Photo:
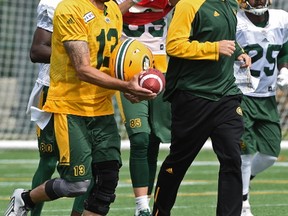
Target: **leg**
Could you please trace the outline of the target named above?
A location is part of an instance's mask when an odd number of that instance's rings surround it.
[[[218,182],[218,193],[217,212],[217,216],[233,216],[241,214],[242,204],[242,187],[241,164],[241,158],[240,139],[244,128],[241,112],[234,112],[239,109],[239,98],[235,97],[231,98],[227,97],[219,101],[219,106],[215,111],[215,127],[211,137],[214,150],[220,163],[219,177]]]
[[[209,136],[211,128],[210,120],[207,117],[211,111],[206,108],[206,101],[198,98],[190,94],[186,94],[185,92],[175,93],[172,103],[172,118],[171,133],[172,137],[169,155],[165,159],[160,169],[154,195],[153,216],[170,216],[172,208],[176,200],[177,193],[182,180],[186,172]]]
[[[108,161],[106,162],[102,162],[93,164],[92,166],[94,182],[93,186],[91,190],[87,199],[84,203],[84,207],[85,209],[83,214],[85,215],[85,212],[92,212],[98,215],[107,215],[110,208],[110,204],[114,202],[116,196],[115,191],[118,183],[119,175],[119,169],[120,167],[118,161]]]
[[[160,139],[157,137],[152,133],[150,136],[148,150],[148,158],[149,174],[149,178],[148,193],[148,197],[152,197],[151,196],[154,186],[155,178],[157,169],[157,165],[160,143]]]
[[[54,122],[53,115],[50,120],[46,126],[43,130],[39,130],[41,129],[37,127],[38,145],[38,147],[40,158],[38,167],[32,179],[32,189],[33,189],[40,185],[51,178],[55,170],[58,160],[58,151],[54,135],[54,125],[53,127]],[[40,216],[44,203],[39,203],[35,205],[35,206],[31,211],[31,216]]]
[[[7,210],[4,215],[6,216],[25,215],[29,212],[28,211],[34,208],[36,204],[41,203],[48,201],[55,200],[62,197],[75,197],[85,193],[91,181],[87,180],[76,182],[69,182],[63,179],[55,178],[44,183],[35,188],[30,191],[26,191],[23,189],[16,189],[13,194],[9,205]]]
[[[277,157],[264,154],[257,152],[254,156],[252,161],[251,170],[251,176],[255,177],[258,174],[267,169],[273,165],[277,159]]]
[[[138,215],[140,211],[150,212],[147,194],[148,193],[149,177],[149,167],[147,155],[149,143],[149,138],[151,131],[149,119],[150,117],[149,108],[151,103],[147,101],[142,101],[136,104],[133,104],[126,99],[121,92],[121,95],[117,95],[117,100],[120,112],[128,134],[130,142],[130,151],[129,166],[136,206],[135,213],[136,216]]]
[[[32,182],[32,189],[33,189],[40,185],[44,182],[50,179],[53,174],[55,170],[56,166],[58,160],[56,156],[50,156],[44,157],[46,156],[41,157],[40,155],[40,159],[38,167],[33,177]],[[38,203],[31,211],[31,216],[40,216],[41,214],[42,209],[44,205],[44,203]]]
[[[251,163],[253,156],[253,155],[248,154],[250,155],[241,155],[242,164],[241,166],[242,174],[243,190],[242,195],[243,193],[243,201],[247,200],[248,198],[249,188],[250,184],[251,168]]]
[[[149,175],[150,173],[147,155],[148,155],[149,135],[148,133],[137,133],[130,136],[130,154],[129,163],[130,173],[135,199],[136,205],[136,209],[135,216],[139,215],[141,211],[146,211],[150,212],[150,210],[148,202],[148,198],[147,193],[148,195]],[[138,171],[141,170],[141,172]]]

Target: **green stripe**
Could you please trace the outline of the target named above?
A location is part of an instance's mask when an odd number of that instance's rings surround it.
[[[135,40],[133,39],[127,38],[129,39],[124,40],[121,45],[118,51],[116,58],[115,73],[117,78],[123,80],[124,80],[124,64],[126,57],[127,53],[127,49],[128,51],[130,44]]]

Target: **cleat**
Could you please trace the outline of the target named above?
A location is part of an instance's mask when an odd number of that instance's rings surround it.
[[[5,216],[27,216],[28,214],[28,210],[25,206],[25,204],[21,196],[22,193],[26,191],[23,189],[16,189],[13,193],[11,197],[10,196],[10,201],[6,211],[4,215]]]
[[[148,209],[143,209],[145,210],[141,210],[136,214],[133,216],[151,216],[150,210]]]
[[[253,216],[253,213],[252,215],[250,205],[248,200],[244,201],[243,202],[241,216]]]

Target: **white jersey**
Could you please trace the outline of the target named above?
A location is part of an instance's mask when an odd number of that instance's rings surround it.
[[[31,121],[35,121],[42,130],[47,124],[51,117],[51,113],[46,113],[38,108],[39,101],[43,87],[50,85],[50,64],[39,63],[39,70],[37,79],[29,99],[26,112],[27,114],[31,112]],[[52,33],[53,31],[53,18],[56,7],[61,0],[41,0],[38,5],[37,10],[37,27],[48,31]]]
[[[263,28],[255,26],[247,17],[244,12],[245,11],[240,10],[237,15],[238,22],[237,27],[236,39],[239,44],[252,59],[251,75],[259,79],[259,83],[255,91],[248,93],[243,93],[246,95],[256,97],[265,97],[274,96],[276,93],[276,84],[278,72],[277,65],[277,57],[284,43],[288,41],[288,14],[286,11],[273,9],[269,9],[269,17],[268,24]]]
[[[154,55],[166,55],[166,39],[167,35],[168,17],[169,12],[167,15],[162,18],[162,19],[152,23],[148,23],[142,26],[134,25],[130,24],[128,25],[124,23],[122,35],[122,39],[130,38],[134,38],[138,40],[144,44],[151,50]],[[142,13],[148,9],[151,11],[153,11],[157,12],[159,9],[150,8],[144,7],[137,5],[135,5],[130,8],[129,7],[129,12],[134,13]],[[123,0],[117,0],[118,5],[119,4],[123,2],[125,1]],[[160,12],[162,11],[161,9]]]
[[[53,32],[53,18],[55,9],[58,4],[61,0],[41,0],[38,5],[37,10],[37,27],[46,30],[50,32]],[[49,87],[50,81],[49,73],[50,69],[50,64],[48,64],[40,63],[38,77],[36,81],[38,83]]]

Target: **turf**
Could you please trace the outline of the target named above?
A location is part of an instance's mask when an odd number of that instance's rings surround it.
[[[217,186],[218,164],[217,160],[214,154],[211,150],[202,150],[198,156],[195,162],[188,171],[180,187],[176,202],[172,212],[172,216],[211,216],[216,215],[215,210],[217,199]],[[288,155],[288,150],[282,150],[280,157],[276,164],[268,170],[258,176],[252,181],[250,201],[254,215],[269,216],[279,215],[283,216],[288,215],[287,211],[288,207],[288,181],[287,177]],[[3,215],[6,207],[9,201],[9,197],[15,188],[21,187],[29,189],[31,184],[31,179],[37,166],[38,158],[38,154],[37,150],[6,150],[0,149],[0,215]],[[129,150],[122,150],[123,166],[120,172],[120,179],[117,190],[117,197],[111,208],[109,216],[133,216],[134,210],[134,202],[128,168],[128,158]],[[63,198],[56,201],[46,203],[43,210],[42,216],[65,216],[70,214],[73,199],[69,198]],[[159,166],[168,152],[162,149],[159,156]]]

